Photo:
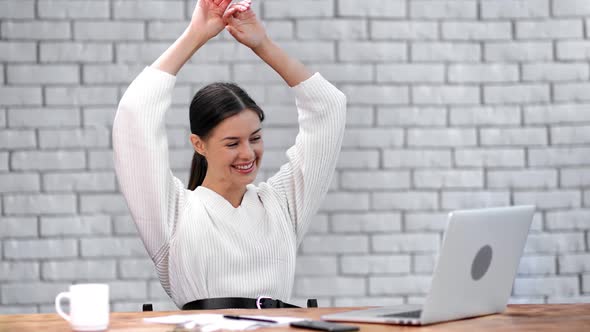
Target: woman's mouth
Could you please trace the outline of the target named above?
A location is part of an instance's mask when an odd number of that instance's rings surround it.
[[[248,174],[252,172],[254,169],[255,164],[255,160],[249,163],[245,164],[240,164],[232,165],[232,167],[240,173],[244,174]]]

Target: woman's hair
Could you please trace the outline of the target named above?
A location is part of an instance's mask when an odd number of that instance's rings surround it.
[[[190,125],[191,133],[196,135],[203,139],[207,139],[212,130],[221,122],[225,119],[248,109],[256,112],[261,122],[264,120],[264,112],[245,91],[235,84],[231,83],[212,83],[202,88],[196,93],[191,102],[189,112]],[[201,185],[206,175],[207,169],[207,162],[205,157],[196,152],[193,156],[188,185],[188,189],[192,190]]]

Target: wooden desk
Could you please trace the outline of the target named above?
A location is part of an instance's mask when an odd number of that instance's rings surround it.
[[[421,332],[426,331],[530,331],[538,332],[551,331],[590,331],[590,304],[564,304],[562,305],[510,305],[506,311],[502,314],[437,324],[424,327],[407,327],[390,325],[370,324],[358,324],[361,328],[361,332],[391,332],[400,330]],[[56,314],[28,314],[26,315],[0,315],[0,332],[23,332],[44,331],[53,332],[70,331],[69,325]],[[173,327],[169,325],[148,324],[143,322],[141,318],[172,314],[180,312],[138,312],[136,313],[112,313],[109,331],[136,331],[140,332],[173,331]],[[314,309],[268,309],[263,312],[256,310],[187,311],[180,313],[224,313],[257,314],[284,316],[294,316],[317,319],[323,314],[351,310],[351,308],[318,308]],[[259,331],[282,332],[307,331],[305,330],[284,327],[263,329]]]

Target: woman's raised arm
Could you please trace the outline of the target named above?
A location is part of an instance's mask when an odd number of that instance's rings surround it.
[[[225,13],[223,17],[227,24],[226,28],[231,35],[241,43],[248,47],[279,74],[291,88],[295,86],[311,77],[311,73],[307,69],[300,61],[290,56],[269,38],[262,23],[257,18],[255,14],[251,9],[245,11],[240,4],[233,4]],[[249,4],[249,0],[244,1]]]
[[[194,53],[210,39],[214,37],[224,29],[225,24],[223,20],[223,15],[232,0],[199,0],[195,8],[189,25],[178,39],[152,64],[152,67],[168,73],[172,75],[176,75],[185,63],[191,58]]]
[[[286,211],[295,227],[298,242],[300,242],[309,225],[312,215],[317,211],[329,187],[334,171],[344,132],[346,116],[346,98],[343,93],[327,81],[318,73],[312,75],[302,63],[289,55],[268,37],[262,24],[256,17],[252,10],[241,11],[232,4],[223,17],[227,24],[226,29],[240,42],[250,48],[279,74],[294,91],[298,110],[299,131],[294,145],[287,152],[288,162],[281,167],[279,171],[266,182],[261,184],[262,192],[274,192],[287,206]]]

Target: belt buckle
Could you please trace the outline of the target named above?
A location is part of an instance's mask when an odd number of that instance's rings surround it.
[[[261,300],[268,299],[272,300],[272,298],[267,296],[259,296],[256,301],[256,305],[258,309],[264,309],[260,307],[262,306],[260,305],[262,305]]]

